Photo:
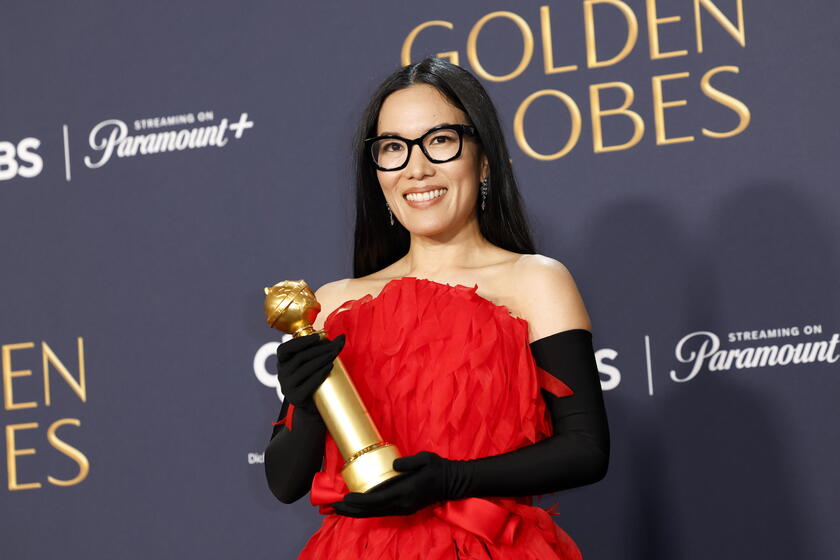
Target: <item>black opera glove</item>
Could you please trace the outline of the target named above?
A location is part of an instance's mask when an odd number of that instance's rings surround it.
[[[453,491],[449,487],[451,481],[458,477],[453,476],[452,471],[460,461],[452,461],[441,457],[433,452],[424,451],[415,455],[394,459],[393,466],[395,470],[405,473],[380,488],[376,488],[366,493],[347,493],[342,501],[333,503],[333,507],[338,514],[353,517],[373,517],[403,515],[408,515],[434,503],[453,498]]]
[[[320,470],[324,454],[326,427],[314,404],[312,396],[332,369],[332,363],[343,347],[345,339],[343,334],[332,340],[321,340],[318,333],[295,338],[279,345],[277,351],[277,373],[284,400],[265,452],[264,466],[268,484],[273,494],[284,503],[294,503],[309,491],[313,477]],[[289,413],[291,408],[293,412],[293,428]]]
[[[321,340],[317,332],[303,337],[294,338],[278,346],[277,353],[277,375],[284,398],[284,402],[287,401],[300,409],[317,412],[312,397],[317,388],[321,385],[332,369],[333,362],[339,354],[345,344],[345,335],[342,334],[331,340]]]
[[[334,339],[321,339],[317,332],[303,337],[293,338],[277,346],[277,378],[284,397],[271,437],[272,441],[285,425],[291,432],[292,416],[302,419],[304,423],[296,422],[295,424],[302,427],[291,438],[285,435],[284,440],[291,439],[294,443],[288,442],[292,449],[309,448],[309,462],[313,464],[323,458],[323,450],[317,450],[311,446],[303,446],[302,442],[308,439],[322,440],[326,428],[312,398],[314,393],[332,370],[332,364],[344,346],[345,334],[340,335]],[[299,486],[304,484],[305,480],[299,480],[295,482]]]
[[[533,444],[502,454],[463,462],[466,468],[459,469],[463,477],[457,484],[463,497],[510,496],[534,496],[591,484],[604,478],[608,469],[610,442],[608,423],[593,346],[591,331],[584,329],[570,329],[536,340],[529,345],[537,366],[559,379],[573,391],[573,395],[558,397],[543,388],[542,392],[551,420],[554,435]]]

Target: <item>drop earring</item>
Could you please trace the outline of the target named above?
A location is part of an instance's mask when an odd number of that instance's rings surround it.
[[[486,199],[488,191],[488,179],[486,178],[480,182],[480,187],[482,200],[481,205],[481,210],[484,212]]]
[[[386,207],[388,211],[390,224],[392,227],[394,224],[393,214],[387,202],[386,203]]]

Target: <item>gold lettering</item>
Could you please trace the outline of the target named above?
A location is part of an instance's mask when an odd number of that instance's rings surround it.
[[[515,113],[514,122],[514,136],[521,149],[528,155],[536,160],[548,161],[561,158],[569,152],[576,144],[579,138],[582,126],[580,110],[572,98],[562,91],[550,89],[544,89],[531,94],[522,102]],[[563,148],[554,154],[541,154],[537,152],[528,144],[524,132],[524,121],[525,115],[532,102],[542,96],[552,96],[560,99],[568,109],[571,119],[571,129],[569,138]]]
[[[62,440],[57,436],[56,432],[59,427],[69,424],[79,427],[81,423],[78,419],[72,418],[65,418],[55,422],[48,428],[47,435],[48,441],[55,449],[64,454],[76,462],[79,468],[79,474],[70,480],[63,480],[48,476],[47,478],[50,483],[59,486],[70,486],[75,485],[83,481],[88,475],[90,467],[89,462],[85,455],[75,448]]]
[[[84,359],[84,350],[82,337],[78,337],[77,342],[79,381],[77,382],[49,346],[42,340],[42,354],[43,374],[44,398],[46,406],[51,406],[51,401],[50,381],[49,372],[49,363],[54,367],[78,396],[82,402],[86,402],[86,383]]]
[[[682,56],[688,55],[688,51],[684,50],[661,52],[660,50],[658,26],[662,24],[680,22],[681,16],[674,16],[659,18],[657,14],[656,0],[647,0],[647,18],[649,42],[650,56],[652,60],[659,59]]]
[[[701,80],[701,89],[704,94],[711,99],[721,104],[735,112],[739,118],[739,125],[734,129],[727,132],[716,132],[703,128],[702,133],[708,137],[717,138],[725,138],[734,136],[744,131],[750,123],[751,115],[747,106],[739,100],[718,90],[711,85],[710,81],[713,76],[720,72],[728,72],[739,73],[738,67],[734,66],[719,66],[708,71],[704,74]]]
[[[401,63],[403,67],[411,64],[411,49],[416,39],[420,32],[429,27],[438,26],[452,30],[454,27],[451,22],[440,20],[433,20],[422,23],[414,28],[406,37],[402,46],[401,53]],[[452,64],[459,65],[458,51],[449,51],[436,54],[437,58],[448,58]]]
[[[15,431],[20,430],[34,429],[38,428],[38,423],[32,422],[30,423],[6,425],[6,450],[7,460],[8,490],[13,491],[31,489],[36,489],[41,487],[40,482],[22,483],[18,483],[17,464],[16,457],[26,455],[34,455],[37,451],[33,448],[16,449],[15,444]]]
[[[640,115],[634,111],[629,109],[634,100],[634,91],[629,84],[622,82],[610,82],[599,84],[590,85],[590,103],[593,134],[593,149],[595,153],[600,153],[627,149],[637,144],[643,136],[645,127],[644,122]],[[605,146],[603,141],[602,120],[603,116],[620,115],[626,115],[634,123],[634,133],[630,140],[620,145]],[[624,92],[625,99],[623,104],[619,107],[614,109],[602,110],[600,103],[600,91],[607,88],[618,88]]]
[[[630,7],[620,0],[584,0],[584,16],[587,62],[589,68],[610,66],[623,60],[631,51],[635,45],[638,35],[638,22],[635,15]],[[597,4],[608,4],[617,7],[625,17],[628,29],[627,38],[624,46],[618,54],[609,60],[599,61],[597,55],[596,37],[593,6]]]
[[[544,66],[545,74],[547,75],[578,70],[578,65],[570,65],[559,67],[554,67],[553,52],[553,45],[550,18],[550,11],[549,6],[540,6],[540,14],[543,54],[544,58]]]
[[[671,138],[667,138],[665,128],[664,109],[670,107],[674,107],[687,105],[687,100],[683,99],[664,102],[663,99],[662,82],[668,80],[681,79],[689,77],[689,72],[678,73],[656,76],[652,76],[653,103],[656,135],[656,141],[657,145],[662,145],[686,142],[690,142],[694,140],[694,136],[688,136]]]
[[[472,67],[479,76],[490,81],[501,82],[512,80],[521,74],[529,64],[533,54],[534,44],[532,31],[525,20],[517,14],[507,11],[497,11],[485,15],[476,22],[469,33],[467,41],[467,57]],[[487,22],[497,18],[507,18],[514,22],[520,30],[523,40],[523,53],[519,65],[509,74],[498,76],[488,73],[480,64],[477,53],[477,39],[482,29]]]
[[[737,14],[738,24],[737,29],[731,22],[711,0],[694,0],[694,8],[697,50],[698,54],[703,52],[703,42],[701,16],[700,8],[701,4],[728,33],[739,43],[741,47],[745,47],[745,30],[742,0],[736,0],[737,6]]]
[[[4,406],[5,410],[17,410],[37,407],[37,403],[33,401],[15,403],[13,397],[13,388],[12,379],[16,377],[31,376],[32,370],[20,370],[16,371],[12,370],[11,357],[11,351],[35,347],[33,342],[25,342],[27,343],[7,344],[2,346],[2,367],[4,398]]]

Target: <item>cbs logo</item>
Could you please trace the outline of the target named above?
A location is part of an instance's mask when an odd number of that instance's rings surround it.
[[[278,398],[282,402],[284,398],[276,373],[270,372],[266,366],[266,361],[270,358],[275,356],[279,342],[269,342],[261,346],[256,352],[253,363],[253,370],[258,381],[267,387],[275,389]],[[281,341],[282,344],[293,337],[288,334],[283,334]]]
[[[0,141],[0,181],[9,180],[19,176],[27,178],[33,178],[40,174],[43,168],[43,158],[34,151],[39,148],[41,143],[39,139],[32,137],[28,137],[19,141],[17,145],[7,141]]]

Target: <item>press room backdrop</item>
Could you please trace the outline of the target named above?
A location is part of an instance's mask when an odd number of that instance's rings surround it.
[[[477,73],[498,107],[540,253],[564,262],[576,279],[593,320],[595,348],[614,441],[609,475],[598,484],[556,494],[560,523],[590,559],[837,558],[840,503],[837,399],[840,388],[838,84],[838,3],[731,0],[597,0],[426,2],[5,2],[0,9],[0,329],[3,394],[0,475],[0,555],[5,559],[294,558],[321,520],[307,499],[283,506],[267,490],[261,456],[280,405],[272,357],[280,338],[262,319],[263,286],[304,277],[313,287],[352,275],[352,132],[366,101],[379,81],[403,64],[435,53]]]

